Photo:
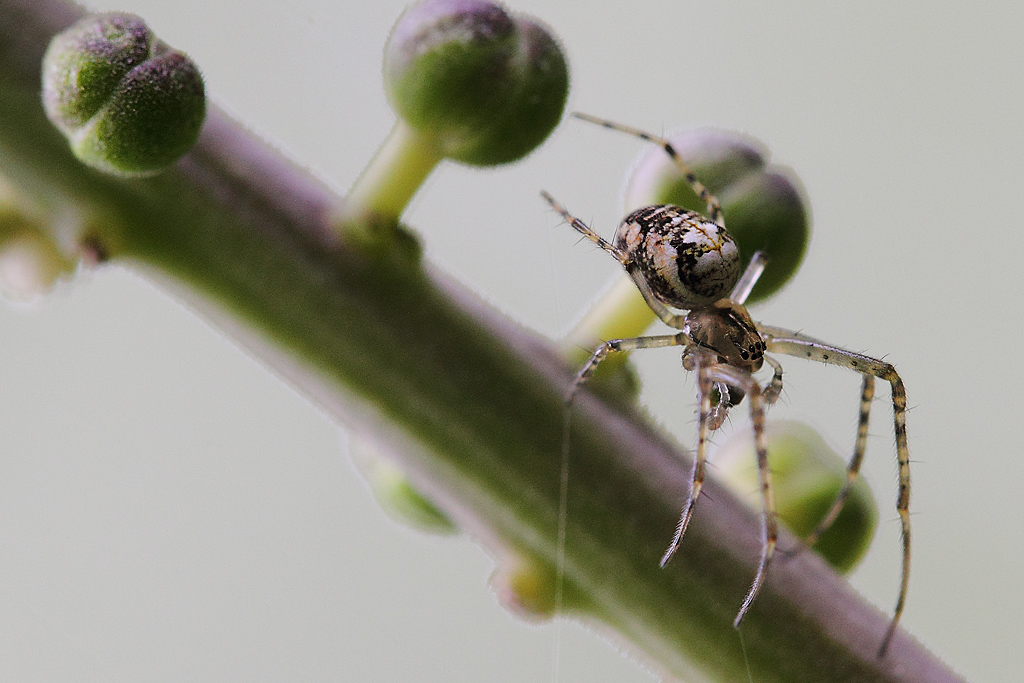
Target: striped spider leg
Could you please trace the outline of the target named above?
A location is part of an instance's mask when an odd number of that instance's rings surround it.
[[[764,410],[778,399],[782,389],[782,366],[765,351],[810,359],[854,370],[863,376],[857,435],[845,482],[828,513],[805,540],[811,546],[835,521],[859,472],[867,440],[869,411],[876,377],[891,384],[899,475],[897,508],[901,521],[903,561],[900,589],[895,609],[878,654],[884,656],[902,614],[909,583],[910,546],[909,501],[909,454],[905,427],[906,397],[902,381],[891,364],[821,342],[803,334],[753,322],[743,305],[764,268],[765,258],[758,252],[740,277],[738,248],[725,229],[720,204],[696,178],[669,141],[634,128],[578,113],[575,117],[661,145],[707,208],[709,218],[673,205],[646,206],[627,215],[619,224],[612,242],[606,241],[543,191],[542,196],[574,229],[616,259],[624,268],[653,312],[667,325],[680,331],[673,334],[612,340],[600,344],[575,378],[565,398],[568,412],[575,397],[603,359],[614,352],[673,346],[683,346],[683,368],[697,373],[698,441],[691,476],[691,493],[683,509],[672,540],[660,562],[663,567],[676,551],[689,523],[704,482],[707,434],[723,424],[729,409],[748,397],[763,504],[761,556],[756,574],[733,624],[738,627],[762,586],[775,551],[778,532],[771,477],[764,438]],[[766,363],[774,370],[772,378],[763,388],[752,375]],[[688,312],[675,314],[670,308]]]
[[[811,547],[833,523],[840,513],[858,475],[866,446],[870,409],[874,396],[876,378],[890,383],[893,409],[893,419],[898,467],[898,491],[896,506],[901,523],[902,557],[901,583],[893,615],[878,652],[880,657],[884,655],[893,636],[903,611],[909,586],[909,577],[911,550],[911,534],[909,510],[910,486],[910,461],[906,425],[907,399],[903,381],[891,364],[865,355],[833,346],[802,334],[776,327],[757,324],[769,352],[804,358],[850,369],[863,375],[857,433],[853,453],[847,467],[846,479],[826,515],[803,541]]]

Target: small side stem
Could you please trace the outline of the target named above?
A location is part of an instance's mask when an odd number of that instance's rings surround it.
[[[598,343],[612,339],[636,337],[642,335],[657,317],[646,303],[633,282],[628,276],[623,275],[587,312],[584,316],[560,342],[561,354],[571,362],[584,362]],[[611,364],[624,361],[627,354],[616,354],[607,361]]]
[[[444,157],[436,147],[402,121],[398,120],[387,138],[354,185],[344,201],[339,215],[334,223],[338,230],[348,235],[357,230],[362,231],[364,236],[374,240],[386,237],[396,227],[401,216],[414,195],[432,171]]]

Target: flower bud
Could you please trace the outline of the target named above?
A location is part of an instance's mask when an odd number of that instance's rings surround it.
[[[802,423],[781,421],[768,424],[765,431],[777,514],[790,530],[800,538],[807,537],[828,512],[846,479],[846,464],[813,429]],[[878,522],[877,508],[865,480],[858,478],[851,490],[844,506],[832,526],[822,534],[813,549],[841,573],[849,572],[866,552]],[[752,436],[745,430],[730,438],[714,455],[714,462],[730,488],[756,509],[761,509],[760,487]]]
[[[384,82],[391,104],[405,123],[438,148],[445,157],[471,165],[492,165],[514,161],[528,154],[547,137],[561,118],[568,90],[568,69],[558,43],[545,28],[530,19],[510,15],[498,5],[480,0],[427,0],[405,11],[394,28],[385,47]]]
[[[37,218],[26,213],[5,195],[5,189],[0,182],[0,294],[12,302],[29,303],[50,291],[60,279],[70,276],[77,264],[63,254]]]
[[[747,300],[748,304],[765,299],[780,289],[795,274],[805,253],[809,238],[809,222],[800,190],[790,174],[783,171],[768,170],[749,174],[726,188],[719,195],[728,230],[739,246],[742,254],[749,255],[762,250],[768,257],[768,264]]]
[[[553,618],[558,610],[557,584],[558,578],[554,567],[533,559],[509,553],[498,559],[498,568],[491,577],[490,583],[497,596],[500,603],[507,609],[518,616],[527,620],[540,621]],[[564,600],[561,607],[567,607]]]
[[[396,520],[424,531],[441,534],[458,534],[458,529],[448,516],[416,489],[402,470],[387,459],[375,443],[364,437],[352,435],[349,440],[350,453],[357,467],[366,479],[377,501],[388,514]]]
[[[732,132],[713,129],[699,129],[673,134],[669,138],[675,150],[709,191],[716,194],[746,175],[761,170],[766,164],[764,147],[752,139]],[[651,145],[647,147],[629,176],[626,190],[625,205],[626,212],[657,203],[672,203],[705,214],[707,208],[680,173],[678,167],[660,146]]]
[[[181,157],[195,142],[205,115],[204,85],[198,69],[188,57],[157,39],[139,17],[122,12],[87,16],[53,39],[43,60],[43,101],[47,115],[68,139],[75,155],[88,166],[116,175],[137,177],[155,174]]]
[[[669,136],[673,146],[698,178],[721,202],[727,231],[734,237],[746,262],[759,249],[768,255],[768,264],[746,303],[752,303],[764,299],[780,289],[794,274],[804,255],[809,237],[809,220],[799,183],[788,169],[766,164],[765,153],[761,145],[739,134],[714,130],[696,130]],[[707,209],[662,148],[653,146],[646,151],[629,178],[626,191],[626,211],[652,204],[672,203],[704,214]]]
[[[50,292],[61,278],[70,274],[73,269],[56,248],[52,241],[37,233],[23,233],[0,245],[0,293],[11,302],[26,303],[31,302]]]

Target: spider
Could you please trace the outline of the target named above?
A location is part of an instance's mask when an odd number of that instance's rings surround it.
[[[750,409],[763,504],[761,553],[757,571],[733,624],[737,629],[761,589],[776,548],[778,532],[770,470],[764,436],[765,409],[778,399],[782,388],[782,365],[768,353],[800,357],[850,369],[863,375],[857,433],[845,480],[827,514],[804,541],[811,547],[836,519],[859,473],[867,441],[869,415],[877,378],[890,383],[899,474],[896,507],[900,518],[903,557],[900,588],[894,612],[877,654],[884,657],[902,614],[909,585],[910,547],[909,497],[910,493],[909,455],[906,430],[906,395],[904,385],[892,364],[828,344],[800,333],[753,321],[743,304],[767,263],[765,257],[758,251],[741,276],[739,251],[732,237],[726,232],[720,203],[696,178],[669,141],[634,128],[576,112],[575,117],[652,142],[663,148],[707,208],[708,217],[673,205],[650,205],[629,213],[619,224],[612,242],[608,242],[542,190],[542,196],[573,228],[613,257],[624,268],[653,312],[677,333],[610,340],[599,345],[575,377],[564,402],[569,410],[575,397],[603,360],[613,352],[681,346],[683,368],[696,373],[696,386],[699,409],[697,447],[690,478],[691,488],[673,537],[659,564],[664,567],[675,553],[691,519],[703,485],[708,435],[723,424],[729,409],[747,397]],[[753,375],[766,364],[773,369],[773,377],[762,387]]]

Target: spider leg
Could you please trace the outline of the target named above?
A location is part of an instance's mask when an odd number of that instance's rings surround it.
[[[585,237],[608,253],[626,268],[627,272],[635,284],[648,305],[662,321],[671,327],[682,330],[685,316],[672,313],[654,294],[641,273],[637,271],[632,261],[626,253],[600,236],[579,219],[574,216],[564,207],[560,204],[546,191],[542,191],[541,195],[570,225]]]
[[[723,425],[730,409],[742,400],[743,394],[733,403],[729,385],[723,382],[716,382],[712,385],[719,395],[719,401],[712,405],[708,425],[709,431],[715,431]],[[779,399],[783,386],[783,369],[779,362],[765,356],[765,361],[774,369],[773,378],[760,390],[766,407],[773,405]]]
[[[779,340],[783,339],[807,342],[823,346],[832,346],[825,342],[800,332],[790,330],[757,322],[756,327],[766,342],[772,338]],[[796,354],[800,357],[806,357],[804,353]],[[827,363],[829,361],[822,361]]]
[[[705,474],[706,454],[706,446],[709,430],[709,419],[712,411],[711,400],[712,387],[711,370],[714,361],[712,357],[699,352],[687,355],[694,369],[697,373],[697,391],[699,406],[698,431],[698,442],[691,473],[690,488],[690,495],[684,506],[672,540],[660,561],[660,566],[664,567],[670,560],[676,551],[692,517],[693,511],[702,489]]]
[[[564,207],[560,204],[546,191],[541,191],[542,197],[575,229],[585,237],[608,253],[622,265],[628,268],[631,262],[627,254],[610,243],[595,232],[579,219],[574,216]]]
[[[867,441],[870,408],[873,400],[875,379],[873,375],[863,375],[863,380],[859,412],[857,434],[853,454],[847,466],[846,479],[829,510],[820,522],[804,540],[807,546],[813,546],[819,539],[832,525],[838,516],[858,476]]]
[[[672,313],[665,304],[658,300],[644,276],[631,264],[627,266],[627,272],[631,278],[647,304],[656,315],[660,319],[667,325],[676,329],[684,329],[686,315],[680,315]]]
[[[733,405],[730,386],[722,382],[712,382],[710,391],[711,398],[717,390],[718,400],[710,405],[710,410],[707,423],[709,431],[716,431],[723,425],[728,415],[729,410]],[[693,372],[698,371],[698,355],[702,352],[687,348],[684,352],[682,358],[682,365],[685,370]],[[698,393],[698,407],[700,406],[702,394]]]
[[[877,359],[829,345],[801,334],[793,333],[777,328],[758,326],[766,340],[768,351],[814,360],[851,369],[867,377],[878,378],[890,383],[893,407],[893,419],[898,465],[898,491],[896,506],[900,518],[903,556],[903,563],[899,593],[893,615],[879,650],[879,657],[884,656],[903,612],[908,591],[911,551],[911,532],[909,511],[910,485],[909,452],[906,429],[907,398],[903,382],[892,365]],[[866,437],[868,410],[874,387],[873,381],[864,383],[862,391],[861,416],[854,458],[848,469],[848,480],[855,477],[860,464],[858,453],[863,451],[862,434]]]
[[[777,545],[778,527],[774,501],[774,494],[764,435],[765,415],[765,402],[760,386],[748,372],[737,367],[719,364],[710,367],[711,378],[742,388],[749,398],[757,461],[763,503],[761,556],[754,580],[734,621],[734,627],[738,627],[753,603],[763,584]]]
[[[598,365],[612,352],[626,351],[684,345],[688,344],[688,339],[681,333],[676,334],[649,336],[610,340],[600,344],[576,375],[565,399],[565,406],[571,406],[579,390],[590,378],[596,370]]]
[[[724,424],[730,408],[742,399],[742,395],[733,403],[732,391],[728,385],[722,382],[712,382],[711,387],[711,396],[717,391],[719,400],[711,405],[707,423],[709,431],[716,431]],[[697,370],[697,357],[700,352],[688,348],[683,352],[682,363],[684,369],[692,372]],[[701,394],[698,394],[698,407],[701,401]]]
[[[773,405],[778,399],[783,388],[783,369],[781,364],[773,358],[765,356],[763,360],[773,368],[773,377],[769,382],[762,390],[763,398],[767,406]]]
[[[708,422],[708,431],[715,431],[723,425],[733,404],[730,390],[727,384],[720,382],[716,382],[711,386],[718,391],[719,399],[717,403],[711,406]]]
[[[768,260],[763,252],[759,251],[754,253],[744,272],[741,277],[737,282],[729,296],[729,299],[738,304],[743,305],[758,280],[763,272]]]
[[[733,402],[729,385],[723,382],[715,382],[712,386],[719,394],[720,398],[718,402],[712,405],[708,425],[709,431],[715,431],[721,427],[728,415],[729,410],[743,399],[743,393]],[[761,390],[763,399],[766,407],[773,405],[779,399],[783,386],[783,369],[781,364],[774,359],[766,356],[764,360],[773,368],[773,377]]]
[[[672,145],[667,139],[653,135],[638,129],[577,112],[573,112],[572,116],[604,127],[609,129],[627,133],[661,146],[675,164],[693,190],[707,206],[708,215],[718,226],[724,226],[722,211],[718,201],[696,177]]]

